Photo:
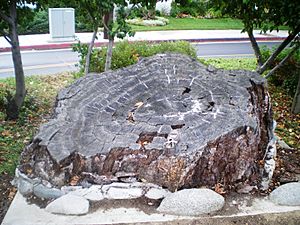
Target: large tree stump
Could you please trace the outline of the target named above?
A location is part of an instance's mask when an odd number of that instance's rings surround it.
[[[109,182],[123,178],[133,178],[158,184],[173,190],[185,187],[212,186],[221,183],[226,188],[235,186],[239,183],[257,184],[262,176],[259,163],[264,157],[265,151],[271,138],[272,122],[271,107],[268,93],[265,87],[265,80],[256,73],[248,71],[226,71],[204,66],[194,59],[178,54],[163,54],[141,60],[138,64],[122,69],[99,74],[91,74],[78,80],[58,95],[53,119],[42,126],[30,145],[24,151],[19,169],[31,177],[38,177],[58,186],[62,185],[75,175],[94,183]]]

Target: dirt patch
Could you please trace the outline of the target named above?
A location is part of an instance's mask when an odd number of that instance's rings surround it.
[[[6,174],[1,174],[0,177],[0,200],[1,198],[0,205],[0,224],[1,224],[8,209],[16,193],[16,188],[11,185],[13,184],[10,183],[13,178],[13,176]]]

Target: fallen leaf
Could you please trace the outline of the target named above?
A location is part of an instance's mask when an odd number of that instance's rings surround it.
[[[145,103],[141,102],[137,102],[134,106],[134,107],[139,108]]]
[[[70,185],[72,186],[76,186],[77,185],[79,180],[80,180],[80,177],[78,176],[73,176],[70,180]]]
[[[224,190],[223,185],[219,183],[216,184],[214,189],[216,190],[214,191],[220,194],[224,194],[227,192],[225,191]]]

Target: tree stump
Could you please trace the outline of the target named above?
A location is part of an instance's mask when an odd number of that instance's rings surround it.
[[[53,118],[42,126],[30,145],[25,148],[19,169],[30,177],[36,177],[48,181],[55,186],[60,186],[69,182],[75,176],[81,180],[97,183],[137,180],[150,182],[166,187],[172,191],[185,187],[214,186],[220,184],[227,189],[235,187],[241,183],[258,184],[262,178],[263,160],[268,144],[272,137],[272,116],[270,100],[265,85],[265,80],[256,73],[244,70],[234,71],[220,70],[202,65],[196,60],[180,54],[162,54],[140,60],[138,64],[119,70],[85,76],[63,90],[58,95]]]

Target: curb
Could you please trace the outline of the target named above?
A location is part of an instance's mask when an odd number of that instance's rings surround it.
[[[159,40],[152,40],[148,41],[146,40],[128,41],[131,43],[145,41],[149,43],[156,43],[172,41],[185,41],[194,43],[215,42],[227,42],[246,41],[250,41],[249,38],[203,38],[201,39],[179,39]],[[76,42],[71,42],[73,43],[66,43],[48,44],[36,45],[20,46],[21,51],[22,50],[43,50],[58,49],[62,49],[71,48],[73,44],[76,44]],[[271,37],[273,38],[265,37],[259,37],[255,39],[258,41],[282,41],[286,39],[282,37]],[[107,42],[95,42],[95,47],[99,47],[103,46],[107,44]],[[9,52],[11,51],[11,47],[3,47],[5,48],[0,48],[0,52]],[[85,42],[82,44],[90,44]]]

